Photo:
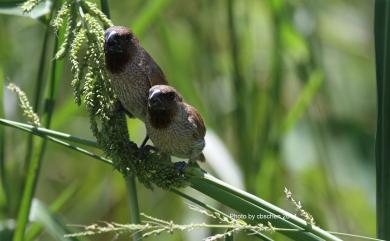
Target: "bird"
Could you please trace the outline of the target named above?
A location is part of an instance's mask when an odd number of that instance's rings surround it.
[[[147,118],[145,122],[147,133],[153,143],[155,148],[161,153],[166,155],[189,159],[189,163],[194,163],[197,161],[205,162],[205,158],[202,152],[205,146],[205,137],[206,129],[202,118],[199,112],[195,108],[184,101],[182,95],[173,87],[166,85],[155,85],[150,88],[147,103]]]
[[[104,50],[106,67],[114,93],[119,98],[120,105],[130,118],[137,118],[144,122],[146,119],[148,92],[152,85],[167,84],[166,78],[162,70],[154,60],[142,46],[137,38],[131,30],[123,26],[114,26],[106,29],[104,36]]]

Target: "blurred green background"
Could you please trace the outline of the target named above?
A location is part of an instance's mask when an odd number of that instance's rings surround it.
[[[208,127],[207,146],[205,152],[208,162],[201,166],[225,181],[250,192],[293,213],[295,208],[284,198],[283,187],[289,188],[323,229],[371,236],[375,236],[375,184],[374,139],[376,116],[376,105],[373,33],[373,1],[361,0],[284,0],[255,1],[211,0],[184,1],[164,0],[130,0],[126,1],[109,1],[112,20],[115,25],[124,25],[133,29],[144,47],[160,65],[171,84],[181,92],[187,101],[200,111]],[[75,193],[58,213],[65,224],[91,224],[102,220],[123,223],[128,222],[127,191],[121,175],[106,165],[49,142],[38,185],[37,197],[48,206],[69,186],[75,187]],[[5,83],[14,82],[33,100],[45,26],[35,19],[9,15],[0,15],[0,76]],[[52,129],[92,139],[85,108],[75,105],[70,84],[71,77],[68,63],[64,71],[53,119]],[[174,194],[156,189],[152,192],[139,185],[140,208],[142,212],[180,223],[193,223],[207,221],[205,217],[189,210],[184,201]],[[21,178],[28,134],[7,128],[6,133],[6,173],[12,184],[11,200],[7,206],[0,206],[0,220],[10,220],[15,217],[22,189]],[[14,94],[4,88],[5,118],[24,122]],[[157,240],[200,240],[216,230],[199,230],[190,232],[159,236]],[[142,142],[145,132],[142,122],[135,120],[128,120],[131,138],[138,143]],[[100,235],[85,240],[111,240],[112,235]],[[55,240],[48,231],[37,240]],[[128,240],[129,236],[121,235],[117,240]]]

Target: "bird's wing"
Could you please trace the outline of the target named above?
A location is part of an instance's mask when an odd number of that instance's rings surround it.
[[[205,135],[206,131],[205,125],[201,116],[197,110],[193,107],[187,104],[186,103],[187,110],[189,114],[188,121],[189,119],[190,123],[195,127],[194,135],[193,133],[194,138],[198,139],[202,138],[203,139]]]
[[[144,65],[144,71],[148,78],[151,86],[158,85],[168,84],[164,74],[161,69],[153,59],[148,53],[145,49],[144,52],[143,57]]]

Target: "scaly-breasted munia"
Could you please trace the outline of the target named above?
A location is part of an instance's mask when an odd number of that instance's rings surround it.
[[[162,71],[153,59],[139,43],[138,39],[128,28],[120,26],[109,27],[105,32],[104,41],[104,48],[106,65],[110,79],[111,79],[114,92],[117,96],[122,106],[130,117],[135,117],[143,121],[147,120],[146,119],[148,92],[152,85],[166,84],[167,82]]]
[[[162,154],[166,154],[183,158],[187,158],[191,161],[204,161],[204,157],[202,151],[205,146],[205,140],[204,140],[206,129],[203,121],[200,115],[196,109],[185,102],[179,92],[172,87],[165,85],[154,85],[149,91],[149,95],[147,103],[147,118],[145,123],[148,135],[154,145]]]

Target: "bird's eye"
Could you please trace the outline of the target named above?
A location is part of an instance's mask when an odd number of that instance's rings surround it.
[[[174,92],[170,92],[168,93],[167,94],[167,99],[172,101],[172,99],[173,101],[175,97],[175,93]]]

